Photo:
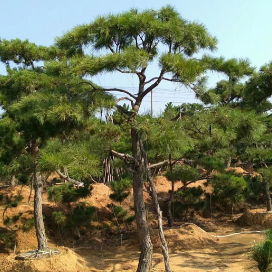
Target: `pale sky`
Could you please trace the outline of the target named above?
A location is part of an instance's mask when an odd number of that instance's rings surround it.
[[[218,40],[218,49],[213,55],[229,58],[248,58],[254,66],[258,68],[272,60],[272,26],[271,22],[272,0],[170,0],[166,1],[158,0],[140,0],[136,1],[110,0],[100,0],[96,1],[84,0],[73,1],[69,0],[0,0],[0,37],[4,39],[26,39],[39,45],[50,45],[54,43],[54,38],[61,35],[75,26],[93,21],[98,15],[105,15],[111,13],[120,13],[134,7],[141,10],[149,8],[157,9],[168,4],[173,5],[185,20],[196,21],[205,25],[211,35],[215,36]],[[154,92],[154,105],[155,113],[162,111],[166,103],[171,101],[177,105],[183,103],[195,102],[194,95],[191,91],[185,89],[180,86],[169,84],[164,84]],[[96,84],[104,86],[124,87],[137,88],[137,82],[134,77],[111,75],[103,75],[92,79]],[[150,111],[150,97],[147,97],[142,106],[142,111]],[[210,87],[221,77],[214,74],[210,80]],[[5,68],[0,65],[0,74],[5,73]],[[156,73],[155,69],[150,73]]]

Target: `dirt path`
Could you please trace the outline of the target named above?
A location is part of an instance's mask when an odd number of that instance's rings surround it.
[[[247,252],[251,245],[255,242],[261,241],[263,238],[263,234],[244,234],[240,235],[222,238],[215,242],[212,242],[211,245],[201,249],[183,251],[170,248],[170,261],[173,272],[212,271],[214,272],[219,271],[233,272],[237,271],[257,271],[255,265],[247,258]],[[114,248],[116,250],[99,248],[95,253],[91,250],[76,250],[75,252],[84,258],[90,268],[90,271],[121,272],[123,271],[130,272],[135,271],[138,263],[138,253],[131,248],[127,248],[125,247]],[[162,255],[156,250],[153,257],[153,271],[160,272],[164,271],[164,267]]]

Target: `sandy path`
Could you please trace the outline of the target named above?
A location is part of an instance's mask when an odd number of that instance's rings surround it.
[[[250,267],[253,271],[257,271],[254,265],[247,257],[247,252],[252,243],[260,241],[263,239],[263,234],[243,234],[235,236],[223,238],[221,238],[215,243],[211,243],[211,245],[201,249],[181,251],[170,247],[170,259],[171,267],[173,272],[212,271],[214,272],[219,271],[233,272],[237,271],[249,271]],[[132,248],[128,248],[124,247],[115,248],[115,250],[111,249],[104,250],[103,248],[95,252],[86,250],[76,250],[77,254],[81,255],[87,262],[90,269],[89,271],[126,272],[136,271],[139,253],[135,252]],[[153,257],[153,272],[160,272],[164,271],[164,267],[162,255],[157,251]]]

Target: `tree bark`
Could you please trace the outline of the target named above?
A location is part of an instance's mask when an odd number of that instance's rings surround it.
[[[165,269],[166,272],[171,272],[170,265],[168,250],[167,242],[166,242],[163,230],[162,223],[162,212],[161,212],[159,204],[155,186],[150,170],[148,167],[148,162],[147,155],[141,142],[140,141],[141,147],[141,149],[143,156],[147,173],[147,177],[149,181],[151,188],[152,200],[158,220],[158,226],[159,234],[161,242],[162,253],[164,257]]]
[[[265,181],[265,194],[267,209],[267,211],[272,211],[271,197],[270,194],[269,187],[269,183]]]
[[[10,185],[11,187],[15,187],[16,185],[15,175],[12,175],[10,181]]]
[[[171,227],[174,225],[174,221],[172,213],[172,202],[174,197],[175,189],[174,187],[175,183],[176,182],[172,181],[172,185],[170,194],[169,198],[166,203],[167,205],[167,209],[166,214],[168,222],[168,226]],[[172,174],[173,167],[171,154],[169,154],[169,160],[170,170]]]
[[[136,129],[132,128],[131,132],[132,142],[132,151],[133,157],[138,161],[138,165],[135,164],[135,168],[133,174],[133,191],[135,212],[136,220],[141,252],[138,265],[137,272],[149,272],[152,266],[152,262],[153,246],[151,240],[146,217],[146,213],[144,200],[143,195],[143,188],[144,184],[143,177],[143,169],[141,152],[140,145],[140,140]]]
[[[34,199],[34,217],[35,223],[36,235],[38,243],[38,250],[43,251],[47,251],[50,249],[49,248],[45,231],[42,209],[42,202],[43,182],[42,177],[40,173],[35,171],[34,176],[34,188],[35,192]]]
[[[172,213],[172,204],[175,190],[174,192],[174,186],[175,182],[173,180],[172,182],[172,187],[169,198],[167,201],[167,210],[166,214],[168,222],[168,226],[171,227],[174,225],[174,221]]]

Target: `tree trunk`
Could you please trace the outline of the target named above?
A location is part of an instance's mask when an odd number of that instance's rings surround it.
[[[166,214],[168,222],[168,226],[171,227],[174,225],[174,221],[172,211],[172,203],[174,196],[175,183],[176,182],[172,181],[172,186],[169,198],[166,203],[167,205],[167,209]],[[169,163],[171,174],[173,170],[173,168],[171,154],[169,154]]]
[[[28,205],[30,202],[31,198],[34,184],[35,175],[34,173],[31,179],[31,184],[30,193],[28,199]]]
[[[15,187],[16,185],[15,175],[12,175],[10,181],[10,185],[11,187]]]
[[[139,165],[135,167],[133,174],[133,191],[135,212],[138,234],[140,245],[141,253],[140,255],[138,267],[136,272],[150,272],[152,265],[152,260],[153,248],[149,232],[148,225],[146,217],[146,213],[144,200],[143,195],[143,187],[144,183],[143,178],[143,172],[142,159],[140,147],[140,141],[137,132],[137,130],[132,128],[131,132],[132,142],[132,153],[134,158],[138,161]]]
[[[34,188],[35,192],[34,199],[34,217],[35,223],[36,235],[38,243],[38,250],[43,251],[47,251],[50,249],[49,248],[45,231],[42,209],[42,200],[43,186],[43,182],[41,174],[39,172],[35,172],[34,175]]]
[[[269,187],[269,183],[267,182],[265,182],[265,194],[267,209],[267,211],[272,211],[271,197],[270,194]]]
[[[166,272],[171,272],[170,265],[168,250],[167,242],[166,242],[163,230],[162,223],[162,212],[161,212],[159,204],[155,186],[150,170],[148,167],[148,160],[147,155],[141,142],[141,149],[144,159],[147,176],[150,183],[151,188],[152,200],[158,220],[158,226],[159,234],[161,242],[162,253],[164,257],[165,269]]]
[[[168,226],[171,227],[174,225],[174,221],[172,213],[172,203],[174,195],[174,183],[176,182],[172,181],[172,188],[171,190],[169,199],[167,201],[167,210],[166,214],[168,222]]]

